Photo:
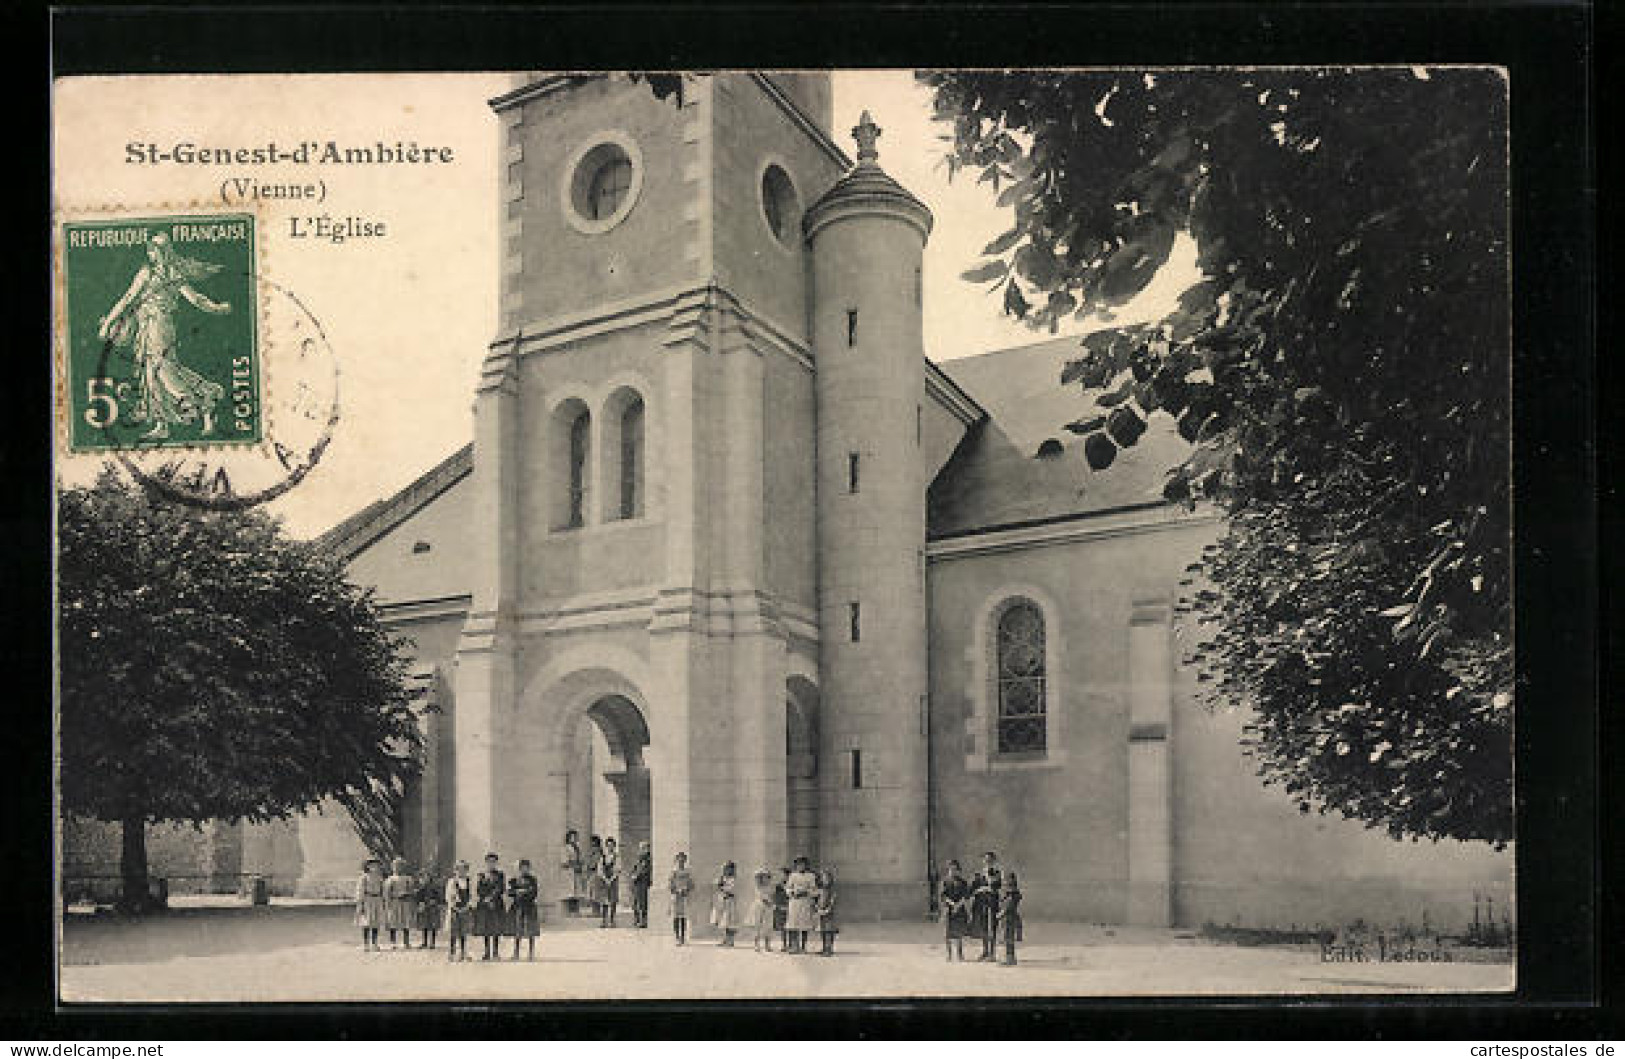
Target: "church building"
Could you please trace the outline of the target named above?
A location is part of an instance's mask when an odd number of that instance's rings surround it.
[[[847,918],[925,916],[932,880],[949,857],[973,866],[991,848],[1021,877],[1029,917],[1153,925],[1300,926],[1408,919],[1443,927],[1469,920],[1480,892],[1509,908],[1512,855],[1464,843],[1402,843],[1335,816],[1302,815],[1278,789],[1264,788],[1238,744],[1247,712],[1203,709],[1180,646],[1180,578],[1224,528],[1218,514],[1164,503],[1159,484],[1184,442],[1157,428],[1106,471],[1092,474],[1072,441],[1053,459],[1035,455],[1086,399],[1058,382],[1076,338],[934,363],[922,345],[922,253],[939,218],[884,171],[884,112],[835,137],[827,73],[685,75],[679,100],[624,76],[533,76],[491,102],[500,125],[500,324],[476,383],[473,441],[395,496],[370,505],[323,536],[407,639],[436,710],[425,717],[426,758],[405,810],[406,852],[415,862],[529,856],[554,887],[565,829],[652,843],[658,881],[684,850],[702,887],[730,859],[743,875],[802,854],[838,873]],[[331,808],[297,823],[303,884],[354,879],[361,847],[343,814]]]

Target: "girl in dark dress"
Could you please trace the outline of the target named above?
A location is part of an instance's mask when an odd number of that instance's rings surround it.
[[[434,949],[436,945],[436,934],[440,929],[445,912],[444,887],[431,871],[425,870],[419,874],[417,882],[417,925],[422,933],[420,948]]]
[[[1020,910],[1021,896],[1015,872],[1007,872],[1004,877],[1003,889],[998,912],[998,921],[1005,947],[1005,957],[1002,963],[1006,966],[1013,966],[1017,964],[1016,949],[1017,943],[1023,940],[1023,925]]]
[[[528,945],[527,959],[534,960],[536,939],[539,933],[539,882],[531,870],[531,862],[527,859],[521,859],[518,863],[518,874],[510,880],[508,889],[514,941],[512,959],[517,960],[519,956],[520,940],[525,939]]]
[[[617,841],[613,838],[607,838],[604,843],[603,854],[599,864],[599,871],[604,899],[600,928],[614,928],[618,903],[621,872],[619,863]]]
[[[500,859],[496,853],[489,853],[485,859],[485,868],[476,881],[476,902],[474,916],[474,932],[482,936],[484,948],[482,959],[488,961],[499,957],[498,948],[501,936],[506,933],[506,908],[505,903],[506,877],[498,866]]]
[[[948,961],[956,960],[963,962],[963,939],[970,930],[972,891],[970,883],[963,876],[960,863],[956,860],[947,861],[945,876],[941,885],[940,908],[945,924],[945,944]]]
[[[772,899],[772,922],[774,931],[778,933],[781,944],[781,954],[791,951],[787,923],[790,897],[787,887],[789,868],[781,867],[778,879],[774,887]]]

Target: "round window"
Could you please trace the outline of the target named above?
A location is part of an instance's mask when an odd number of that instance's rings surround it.
[[[606,231],[624,218],[634,205],[641,187],[641,169],[631,140],[616,136],[601,140],[582,152],[571,169],[565,190],[569,217],[575,227],[589,233]]]
[[[787,172],[778,165],[770,163],[763,172],[761,184],[762,209],[767,226],[777,240],[786,247],[793,246],[799,220],[799,210],[796,192]]]

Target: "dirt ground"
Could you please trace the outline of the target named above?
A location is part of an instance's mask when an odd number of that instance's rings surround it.
[[[480,962],[480,939],[469,939],[473,962],[448,963],[444,949],[363,952],[346,905],[277,903],[267,907],[193,905],[147,919],[69,915],[63,926],[59,988],[62,1001],[340,1001],[948,997],[957,996],[1056,996],[1487,993],[1513,989],[1512,962],[1326,962],[1309,946],[1240,946],[1211,943],[1189,931],[1031,923],[1016,968],[974,962],[979,945],[967,943],[967,963],[946,963],[939,927],[930,923],[845,924],[833,958],[753,952],[747,936],[731,950],[704,932],[679,949],[667,923],[602,930],[589,920],[544,923],[535,961],[507,961],[513,942],[504,941],[502,962]]]

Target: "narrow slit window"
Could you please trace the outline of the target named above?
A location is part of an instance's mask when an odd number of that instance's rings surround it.
[[[923,406],[917,403],[916,410],[916,441],[917,445],[923,444]]]
[[[850,752],[851,778],[852,789],[861,789],[863,785],[863,779],[861,749],[853,748]]]
[[[858,320],[858,309],[849,309],[847,312],[847,339],[849,347],[855,347],[857,334]]]
[[[849,627],[850,641],[855,643],[861,641],[861,613],[859,601],[849,602]]]
[[[621,416],[619,504],[618,517],[624,520],[640,517],[643,513],[644,441],[644,407],[641,399],[634,398],[623,411]]]
[[[914,273],[914,295],[916,306],[923,306],[923,276],[921,266],[916,266]]]
[[[580,528],[584,523],[587,466],[590,423],[589,415],[583,410],[571,423],[569,437],[569,487],[568,512],[566,524],[568,528]]]
[[[855,494],[859,492],[860,486],[860,453],[853,452],[848,454],[848,494]]]

